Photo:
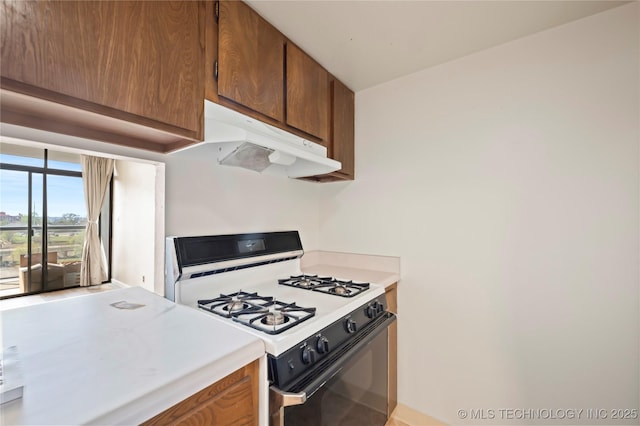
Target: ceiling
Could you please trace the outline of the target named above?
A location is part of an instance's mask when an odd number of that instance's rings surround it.
[[[357,92],[393,79],[531,34],[603,11],[627,3],[626,1],[557,1],[553,0],[531,1],[518,0],[504,1],[396,1],[339,1],[295,0],[291,1],[249,0],[250,6],[353,90]]]

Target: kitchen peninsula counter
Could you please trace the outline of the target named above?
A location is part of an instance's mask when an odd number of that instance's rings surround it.
[[[374,283],[382,286],[386,288],[398,282],[400,278],[400,261],[399,257],[360,254],[326,251],[309,251],[304,254],[301,260],[301,270],[306,274],[325,276],[331,276],[336,278]]]
[[[0,405],[0,424],[139,424],[247,364],[264,356],[264,345],[260,339],[221,322],[216,321],[195,309],[176,304],[141,288],[126,288],[106,292],[8,310],[0,312],[2,327],[2,348],[16,346],[24,383],[23,398]]]

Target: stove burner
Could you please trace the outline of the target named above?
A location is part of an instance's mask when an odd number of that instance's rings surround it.
[[[312,282],[310,279],[306,278],[299,280],[298,284],[300,287],[307,288],[312,286]]]
[[[336,286],[329,289],[330,292],[333,293],[340,295],[346,295],[350,293],[350,290],[344,286],[339,284],[336,285]]]
[[[279,325],[289,321],[289,318],[283,314],[284,313],[273,306],[269,308],[269,313],[261,319],[261,323],[268,325]]]
[[[231,299],[223,308],[225,311],[234,312],[240,311],[249,307],[251,306],[247,303],[246,303],[241,300],[239,300],[237,296],[233,296]]]
[[[270,334],[278,334],[314,316],[316,309],[299,307],[294,303],[287,303],[276,300],[274,300],[262,306],[251,306],[246,309],[232,314],[232,319],[236,321],[261,331]]]
[[[307,275],[303,274],[298,276],[292,276],[289,278],[283,279],[279,279],[278,282],[280,284],[306,289],[312,289],[322,284],[326,280],[331,279],[327,277],[319,277],[316,275]]]

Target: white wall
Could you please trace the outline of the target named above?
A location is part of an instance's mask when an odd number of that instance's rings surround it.
[[[128,285],[138,285],[152,291],[163,283],[162,265],[159,269],[159,280],[155,265],[156,245],[156,179],[157,165],[130,161],[117,160],[115,165],[114,180],[113,210],[112,229],[113,234],[112,247],[112,278]]]
[[[307,250],[318,249],[319,199],[319,184],[276,176],[272,176],[234,167],[218,165],[215,145],[205,144],[166,156],[166,236],[204,235],[289,230],[299,230],[303,246]]]
[[[450,423],[464,423],[457,414],[458,409],[541,408],[638,408],[640,375],[639,207],[640,199],[639,146],[639,4],[630,4],[356,93],[356,182],[323,185],[320,219],[320,248],[330,250],[401,256],[402,278],[399,289],[399,402]],[[506,423],[497,411],[493,420],[466,420],[474,424]],[[588,423],[585,412],[579,423]]]

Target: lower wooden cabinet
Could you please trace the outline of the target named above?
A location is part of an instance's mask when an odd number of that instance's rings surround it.
[[[191,396],[147,421],[142,425],[214,425],[218,426],[235,425],[258,425],[258,381],[259,361],[257,360]]]
[[[389,326],[388,337],[388,409],[387,418],[389,418],[397,405],[397,321]],[[398,313],[397,304],[397,282],[386,288],[387,310],[396,314]]]

